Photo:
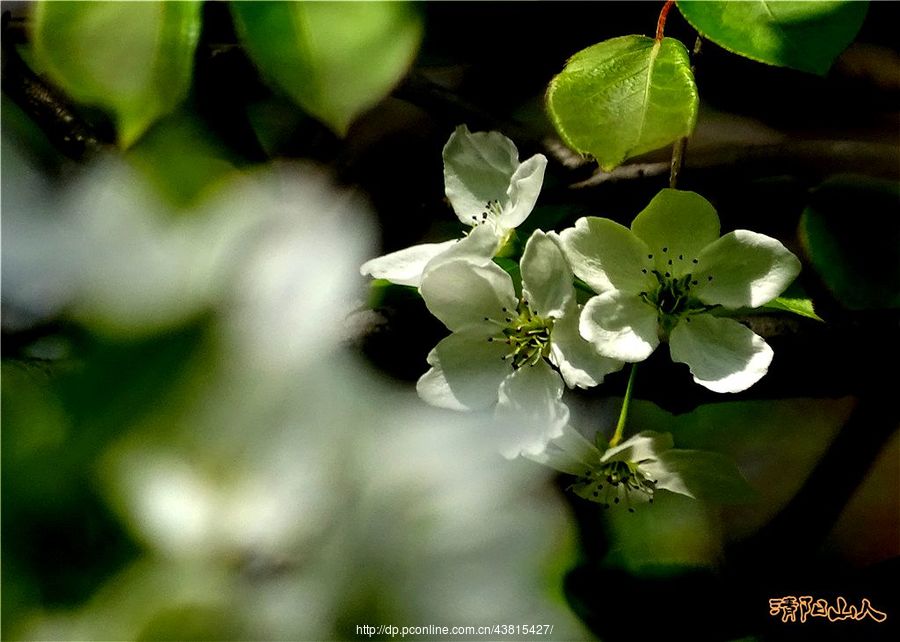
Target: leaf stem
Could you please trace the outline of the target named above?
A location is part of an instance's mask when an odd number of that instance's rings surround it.
[[[658,20],[656,33],[655,40],[660,42],[663,38],[665,24],[668,13],[675,0],[667,0],[664,5],[660,13]]]
[[[627,418],[633,390],[637,367],[637,363],[632,364],[624,398],[615,432],[609,443],[609,447],[614,447],[621,441],[624,434],[624,429],[627,422]]]
[[[688,137],[682,137],[675,142],[673,146],[673,150],[670,168],[669,187],[673,189],[676,188],[688,142]]]

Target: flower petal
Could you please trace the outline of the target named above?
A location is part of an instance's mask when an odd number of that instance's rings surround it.
[[[551,361],[559,368],[567,387],[589,388],[602,383],[604,376],[619,370],[624,366],[622,362],[600,355],[593,346],[579,334],[579,320],[580,312],[576,303],[572,302],[568,307],[566,313],[555,321],[551,336]]]
[[[464,260],[475,265],[486,265],[490,263],[498,250],[502,239],[498,234],[495,226],[488,224],[475,226],[468,235],[459,240],[451,247],[437,256],[425,266],[423,272],[425,273],[437,266],[454,260]]]
[[[644,431],[633,436],[621,443],[604,451],[601,462],[616,461],[630,461],[638,463],[648,460],[656,460],[661,453],[672,448],[674,443],[671,433],[659,433],[651,431]]]
[[[385,279],[399,285],[406,285],[418,287],[421,283],[422,275],[426,265],[437,256],[445,252],[458,243],[455,239],[446,242],[416,245],[369,260],[360,267],[360,274],[365,275],[370,275],[375,278]]]
[[[712,205],[704,198],[694,192],[663,188],[635,218],[631,226],[632,231],[648,245],[655,258],[656,268],[662,273],[669,272],[677,278],[692,271],[695,266],[693,262],[702,249],[719,238],[720,226],[718,215]]]
[[[651,254],[645,243],[623,226],[608,219],[595,217],[585,217],[577,220],[575,226],[560,233],[564,249],[575,274],[599,293],[614,289],[634,293],[654,289],[657,282],[653,276],[641,270],[652,270],[654,263],[647,257]]]
[[[443,150],[445,192],[458,218],[466,225],[473,225],[473,218],[480,220],[488,202],[498,200],[503,206],[507,205],[510,182],[519,165],[518,152],[513,142],[498,132],[483,132],[471,133],[465,125],[460,125],[451,135]]]
[[[589,300],[582,311],[580,318],[579,329],[581,336],[591,343],[600,354],[609,358],[627,362],[638,362],[647,358],[659,344],[658,331],[657,311],[634,294],[626,294],[617,290],[613,290],[599,295]]]
[[[465,332],[452,334],[445,338],[428,354],[427,361],[433,367],[421,377],[416,386],[419,396],[430,405],[457,410],[475,410],[489,408],[497,402],[500,383],[513,371],[510,362],[502,358],[508,350],[504,344],[487,342],[486,337],[478,333]]]
[[[723,236],[700,252],[698,270],[694,271],[695,278],[699,283],[693,292],[704,303],[721,305],[731,309],[742,307],[759,307],[777,297],[799,274],[801,267],[800,261],[779,241],[765,235],[745,230],[737,230]]]
[[[657,482],[656,488],[707,501],[726,503],[738,503],[752,500],[755,493],[733,461],[721,453],[693,450],[672,449],[661,454],[656,462],[649,464],[645,467]]]
[[[524,296],[532,311],[540,316],[558,318],[570,304],[574,302],[575,296],[572,273],[561,249],[553,239],[540,230],[536,230],[528,240],[520,263]]]
[[[560,471],[577,476],[581,476],[593,467],[600,463],[601,454],[595,445],[570,424],[566,424],[561,429],[560,435],[552,439],[543,450],[537,453],[524,454],[527,458]]]
[[[533,366],[524,366],[516,370],[501,383],[499,391],[499,402],[495,413],[497,420],[513,429],[507,444],[502,450],[503,456],[511,458],[521,455],[534,455],[543,451],[550,440],[561,435],[563,427],[569,422],[569,409],[561,400],[564,385],[559,376],[543,359]]]
[[[741,324],[731,319],[713,317],[707,313],[680,322],[672,331],[670,337],[670,350],[673,361],[688,364],[696,382],[715,392],[738,392],[748,388],[765,375],[773,356],[773,351],[763,339]]]
[[[501,320],[508,314],[503,309],[515,311],[517,301],[511,277],[493,262],[479,267],[465,260],[454,260],[427,270],[421,285],[421,293],[428,309],[452,331],[481,322],[486,318]]]
[[[509,230],[517,227],[526,219],[533,209],[540,193],[542,186],[547,162],[547,158],[540,153],[526,160],[516,169],[511,178],[507,193],[509,205],[502,212],[497,222],[502,228]]]

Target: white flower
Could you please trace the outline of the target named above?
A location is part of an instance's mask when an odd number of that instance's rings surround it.
[[[425,267],[437,257],[443,262],[466,257],[482,265],[488,263],[508,239],[512,230],[521,224],[532,211],[541,189],[547,159],[540,153],[519,164],[517,149],[512,141],[498,132],[471,132],[463,125],[456,128],[443,149],[445,192],[459,220],[473,229],[464,239],[417,245],[370,260],[361,266],[360,273],[403,285],[420,286]]]
[[[621,363],[600,356],[578,334],[579,307],[576,302],[572,275],[557,240],[537,230],[528,241],[521,262],[523,296],[517,299],[512,278],[496,264],[477,265],[465,260],[454,260],[427,270],[420,288],[428,309],[453,332],[428,354],[429,371],[417,383],[418,394],[429,404],[459,410],[486,409],[498,404],[497,413],[504,419],[513,418],[522,424],[520,434],[504,453],[510,456],[523,452],[539,452],[568,420],[568,408],[560,401],[563,389],[562,381],[550,364],[556,366],[568,386],[589,387],[601,382],[604,375],[622,368]]]
[[[633,513],[632,503],[652,503],[656,490],[664,490],[696,498],[695,492],[679,470],[685,468],[678,454],[685,453],[703,459],[712,453],[673,450],[672,435],[645,431],[637,434],[617,445],[601,450],[570,425],[566,425],[541,453],[527,456],[532,460],[576,477],[570,489],[580,497],[601,504],[606,508],[622,503]]]
[[[662,338],[668,338],[672,360],[689,365],[695,381],[715,392],[737,392],[748,388],[766,373],[774,353],[763,339],[736,321],[708,314],[717,307],[732,309],[761,306],[778,296],[800,272],[800,261],[776,239],[746,230],[736,230],[719,238],[719,219],[713,207],[697,193],[665,189],[634,219],[630,230],[608,219],[591,217],[579,219],[574,227],[561,232],[562,242],[575,274],[599,293],[585,304],[580,321],[580,332],[601,354],[630,363],[648,358]]]

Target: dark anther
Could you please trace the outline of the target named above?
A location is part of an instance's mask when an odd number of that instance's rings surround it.
[[[699,262],[700,261],[696,258],[694,258],[692,262],[695,264],[698,264]]]
[[[506,313],[507,311],[508,313],[508,309],[504,307],[502,308],[502,312]]]
[[[653,259],[653,255],[652,254],[648,254],[648,259]]]
[[[492,342],[494,341],[493,337],[489,337],[487,340],[488,342]]]
[[[678,258],[680,260],[684,260],[684,259],[683,255],[680,254]]]
[[[484,317],[484,321],[488,321],[490,320],[489,317]]]
[[[712,281],[713,280],[713,276],[709,275],[711,276],[708,276],[708,281]]]
[[[696,280],[691,281],[692,285],[697,286],[699,282]]]
[[[641,270],[643,274],[647,274],[648,272],[649,271],[645,268],[644,268]]]
[[[668,265],[673,265],[673,260],[669,259],[671,260],[668,260]]]
[[[593,494],[594,497],[598,497],[599,496],[599,492],[595,490],[592,494]]]
[[[512,319],[513,318],[507,317],[506,316],[505,320],[507,323],[511,323]]]
[[[654,500],[652,497],[649,499],[649,503],[652,504]]]
[[[615,497],[614,499],[614,503],[617,504],[619,503],[620,499],[619,497]]]
[[[691,319],[688,317],[686,317],[685,320],[688,324],[689,323],[691,322]]]
[[[667,252],[668,248],[667,247],[663,247],[662,250],[664,253]]]
[[[636,510],[632,507],[629,507],[628,511],[631,513],[634,513],[635,511]]]
[[[670,272],[666,272],[665,275],[666,278],[671,277],[671,276]]]

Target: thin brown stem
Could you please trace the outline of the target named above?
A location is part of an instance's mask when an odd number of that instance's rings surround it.
[[[661,41],[664,36],[664,29],[668,13],[675,0],[667,0],[664,5],[660,13],[657,24],[656,36],[655,37],[656,41]]]

